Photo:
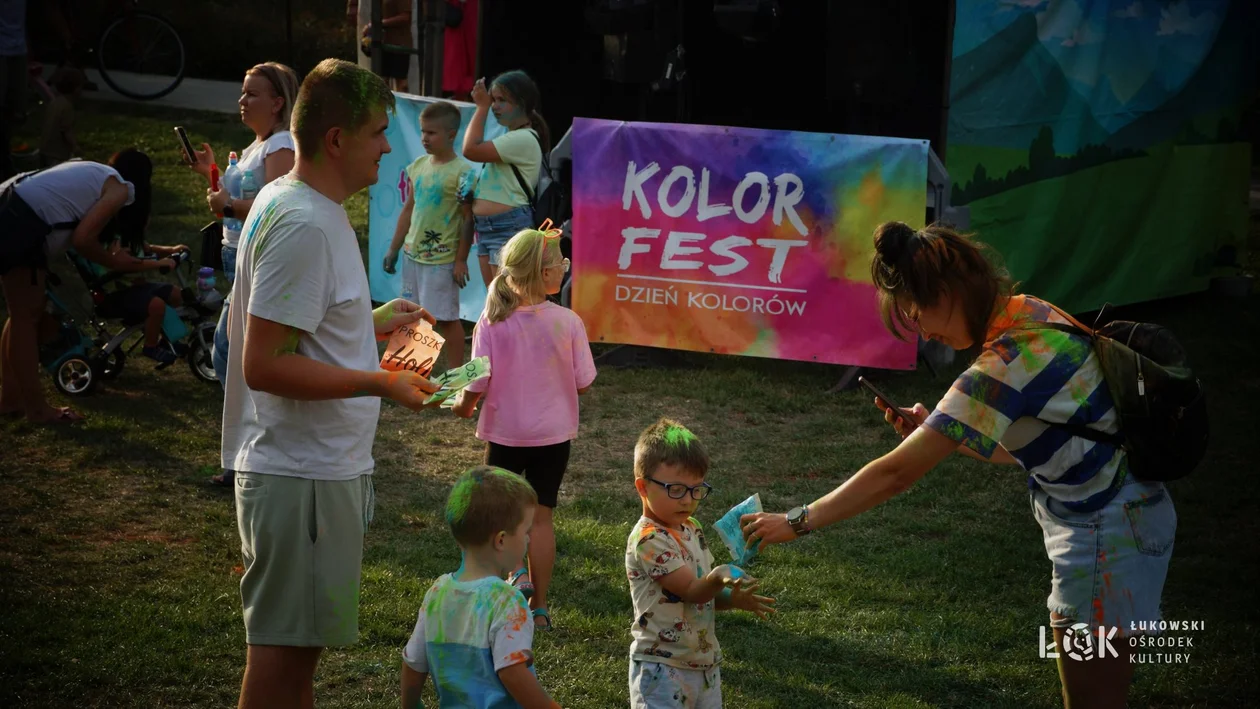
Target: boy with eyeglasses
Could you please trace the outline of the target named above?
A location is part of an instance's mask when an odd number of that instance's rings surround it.
[[[627,539],[626,567],[634,609],[629,674],[631,705],[634,709],[684,706],[690,709],[721,707],[720,648],[715,634],[714,611],[736,609],[751,611],[764,620],[774,599],[754,594],[759,582],[736,573],[730,565],[715,566],[700,525],[691,515],[713,488],[703,480],[709,468],[709,457],[697,436],[676,421],[663,418],[643,431],[636,444],[634,461],[635,485],[643,504],[643,513]]]

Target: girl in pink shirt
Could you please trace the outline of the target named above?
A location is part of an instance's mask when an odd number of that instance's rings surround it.
[[[474,330],[472,357],[489,356],[492,376],[471,383],[461,395],[455,407],[456,416],[471,417],[480,398],[485,398],[477,428],[477,437],[487,443],[485,463],[523,475],[537,492],[538,500],[528,548],[528,567],[518,570],[509,580],[529,598],[536,628],[551,630],[546,598],[555,559],[553,512],[578,426],[578,395],[587,391],[597,376],[583,323],[575,313],[547,300],[548,295],[558,293],[570,261],[562,257],[559,241],[560,231],[523,230],[510,239],[501,251],[500,268],[489,287],[485,308]]]

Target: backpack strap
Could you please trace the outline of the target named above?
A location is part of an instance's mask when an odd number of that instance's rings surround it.
[[[514,173],[522,189],[525,193],[531,205],[535,202],[536,197],[533,190],[528,187],[524,179],[522,174],[515,164],[511,163],[507,163]],[[547,155],[541,143],[541,139],[536,130],[531,129],[539,146],[541,155],[540,162],[540,170],[545,171],[549,179],[554,182],[554,177],[548,164]]]
[[[1122,448],[1126,441],[1123,434],[1111,434],[1080,424],[1053,422],[1038,418],[1042,423],[1065,431],[1073,436],[1100,443]],[[1095,338],[1094,331],[1082,325],[1069,315],[1060,311],[1056,306],[1051,306],[1073,324],[1044,322],[1028,323],[1014,329],[1030,330],[1037,329],[1051,329],[1071,335],[1084,336],[1089,338],[1092,342]]]

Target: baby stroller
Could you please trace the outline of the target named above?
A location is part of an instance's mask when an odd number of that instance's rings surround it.
[[[49,312],[58,323],[57,340],[41,348],[41,361],[52,375],[57,389],[68,395],[77,396],[90,394],[100,380],[111,380],[120,374],[128,357],[143,340],[132,336],[143,331],[145,321],[124,317],[107,288],[110,283],[132,274],[114,273],[98,275],[89,262],[71,251],[67,257],[86,286],[91,303],[87,317],[76,319],[51,287],[61,282],[50,274],[48,293]],[[209,383],[217,383],[212,357],[213,338],[223,297],[209,284],[189,285],[190,257],[185,251],[173,257],[177,264],[175,274],[184,302],[179,308],[167,307],[167,319],[163,324],[160,345],[186,361],[195,377]],[[164,369],[167,364],[158,364],[154,369]]]

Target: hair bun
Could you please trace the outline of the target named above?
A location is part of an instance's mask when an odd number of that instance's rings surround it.
[[[918,232],[905,223],[898,221],[882,223],[875,229],[874,240],[875,249],[880,259],[890,266],[899,262],[906,253],[912,241]]]

